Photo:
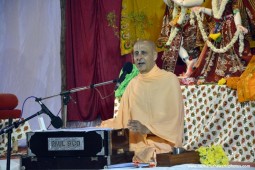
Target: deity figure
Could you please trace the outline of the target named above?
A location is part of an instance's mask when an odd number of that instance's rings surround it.
[[[186,71],[181,77],[189,77],[192,72],[192,68],[196,60],[200,53],[199,45],[196,44],[197,40],[197,26],[189,24],[189,8],[194,6],[201,5],[205,0],[185,0],[181,1],[175,0],[164,0],[168,7],[163,20],[163,28],[162,28],[160,40],[166,42],[165,46],[166,48],[162,56],[163,64],[162,66],[165,70],[173,72],[175,71],[175,68],[178,57],[182,59],[187,66]]]
[[[191,76],[196,78],[203,79],[201,80],[208,83],[214,82],[218,82],[222,78],[227,77],[240,76],[245,69],[252,56],[250,50],[249,42],[244,38],[244,34],[248,33],[248,31],[242,24],[241,16],[239,8],[241,1],[239,0],[212,0],[212,9],[201,7],[197,7],[191,8],[195,15],[198,23],[199,29],[205,42],[205,46],[199,57],[198,61],[195,65],[195,69]],[[215,27],[211,30],[211,34],[208,36],[204,30],[202,20],[201,14],[210,15],[215,22]]]

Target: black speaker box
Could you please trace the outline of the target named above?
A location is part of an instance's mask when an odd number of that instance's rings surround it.
[[[103,156],[83,157],[38,157],[22,156],[21,159],[21,165],[20,169],[23,170],[44,170],[63,169],[68,169],[72,170],[77,169],[103,169],[110,165],[122,163],[131,162],[134,155],[134,152],[127,152],[122,154],[107,156]]]

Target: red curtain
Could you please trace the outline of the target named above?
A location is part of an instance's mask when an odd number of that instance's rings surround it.
[[[121,0],[66,0],[66,43],[65,41],[66,48],[66,78],[67,90],[74,88],[88,86],[92,84],[96,84],[112,80],[118,77],[119,72],[125,62],[131,59],[127,57],[120,56],[120,45],[119,38],[115,35],[112,27],[108,26],[107,15],[112,11],[116,16],[116,26],[120,28]],[[99,117],[104,120],[112,117],[114,105],[114,96],[113,92],[115,83],[108,85],[97,87],[103,97],[112,94],[111,96],[105,99],[102,99],[96,89],[89,89],[70,94],[71,96],[77,103],[70,101],[67,108],[67,121],[73,121],[77,120],[82,121],[91,121]]]

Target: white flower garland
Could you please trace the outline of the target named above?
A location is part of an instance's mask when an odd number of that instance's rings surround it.
[[[241,56],[244,49],[244,45],[243,41],[244,37],[242,30],[238,28],[237,29],[235,33],[233,38],[232,39],[229,44],[222,48],[217,48],[208,40],[208,36],[206,34],[205,29],[204,31],[202,20],[200,16],[198,11],[196,12],[195,13],[198,23],[198,26],[202,35],[203,40],[207,43],[208,47],[210,47],[212,50],[213,51],[217,53],[224,53],[229,50],[229,49],[233,47],[234,44],[237,40],[239,36],[239,52],[240,56]]]
[[[171,32],[167,42],[166,45],[170,45],[171,44],[173,40],[176,36],[179,30],[179,28],[175,27],[173,28],[172,26],[171,31]],[[180,26],[183,22],[186,14],[187,8],[183,7],[181,7],[181,12],[179,18],[177,22]],[[175,5],[174,3],[173,17],[171,18],[175,18],[178,12],[177,7],[176,3]]]
[[[221,17],[225,9],[225,7],[228,2],[228,0],[221,0],[220,7],[218,10],[218,1],[220,0],[212,0],[212,6],[213,14],[214,18],[219,19],[221,19]]]
[[[242,56],[242,52],[244,51],[244,35],[242,31],[240,29],[239,40],[239,55]]]
[[[195,19],[194,21],[195,17],[194,13],[191,9],[190,16],[190,24],[194,26],[195,23]]]
[[[177,4],[174,3],[174,7],[172,15],[172,18],[175,18],[178,14],[178,9],[176,8],[178,8]]]

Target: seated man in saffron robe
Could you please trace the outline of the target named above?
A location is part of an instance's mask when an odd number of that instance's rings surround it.
[[[184,118],[184,109],[182,95],[179,81],[175,74],[161,69],[156,65],[157,54],[155,45],[153,42],[146,40],[138,40],[134,46],[134,59],[135,63],[140,73],[130,81],[121,99],[118,113],[116,117],[102,122],[101,126],[117,129],[124,128],[129,128],[130,132],[129,137],[131,151],[135,151],[135,155],[133,161],[148,163],[149,162],[156,162],[156,154],[171,152],[173,147],[182,147],[182,142]]]

